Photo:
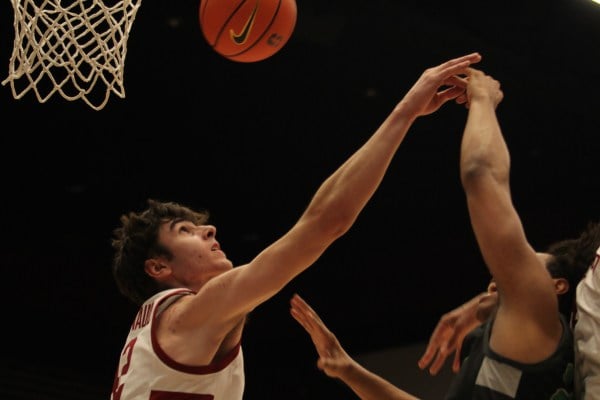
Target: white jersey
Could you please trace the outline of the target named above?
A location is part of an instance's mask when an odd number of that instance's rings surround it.
[[[176,300],[193,292],[187,289],[170,289],[157,294],[145,302],[137,313],[122,351],[111,395],[111,400],[176,400],[180,399],[193,400],[242,400],[245,381],[243,355],[240,343],[227,355],[217,363],[204,366],[190,366],[177,363],[166,354],[156,340],[156,328],[154,323],[161,312]]]
[[[600,400],[600,248],[598,248],[595,260],[587,272],[585,277],[577,286],[576,298],[577,310],[576,314],[577,318],[574,328],[575,352],[575,384],[576,398],[582,400]]]

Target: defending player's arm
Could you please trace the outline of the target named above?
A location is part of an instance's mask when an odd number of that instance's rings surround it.
[[[540,360],[549,355],[549,347],[553,350],[562,331],[558,316],[557,300],[551,279],[543,263],[526,239],[520,218],[512,203],[509,184],[510,156],[497,119],[495,110],[503,96],[498,82],[480,71],[469,69],[469,82],[467,90],[469,105],[469,112],[462,140],[460,164],[461,179],[466,195],[472,226],[483,257],[497,285],[500,300],[491,341],[494,350],[517,361],[532,362]],[[521,340],[509,340],[518,331]],[[530,347],[531,340],[541,345]]]

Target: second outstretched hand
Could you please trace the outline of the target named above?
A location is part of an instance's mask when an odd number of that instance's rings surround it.
[[[463,340],[468,333],[479,325],[488,317],[496,303],[496,295],[487,292],[483,292],[460,306],[448,312],[441,317],[432,334],[424,353],[418,362],[419,368],[424,369],[428,368],[430,374],[435,375],[440,371],[448,357],[453,354],[452,370],[455,374],[459,371],[461,363],[460,357],[461,353]],[[483,311],[481,305],[483,302],[491,304]]]
[[[290,301],[291,308],[290,312],[293,317],[307,332],[311,338],[319,356],[317,366],[328,376],[339,379],[343,382],[362,400],[419,400],[416,397],[400,389],[382,377],[366,369],[347,354],[334,334],[327,327],[318,315],[299,295],[295,294]]]
[[[343,374],[344,370],[349,368],[354,362],[342,347],[336,336],[331,332],[316,313],[299,295],[295,294],[290,301],[290,312],[292,316],[307,332],[310,336],[319,356],[317,367],[330,377],[338,378]]]

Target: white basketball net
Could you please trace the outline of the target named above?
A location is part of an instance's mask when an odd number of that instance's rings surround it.
[[[102,0],[11,0],[14,11],[14,25],[15,35],[13,51],[9,66],[9,74],[2,84],[10,83],[14,99],[21,99],[30,89],[34,91],[39,102],[44,103],[56,92],[69,101],[81,99],[96,111],[102,109],[108,102],[111,92],[121,98],[125,98],[124,79],[124,66],[127,48],[127,40],[141,0],[122,0],[111,6],[105,5]]]

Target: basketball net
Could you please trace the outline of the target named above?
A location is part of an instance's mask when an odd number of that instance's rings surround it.
[[[9,74],[2,84],[10,83],[14,99],[21,99],[28,91],[33,90],[39,102],[44,103],[56,92],[69,101],[81,99],[95,110],[101,110],[108,103],[111,92],[123,99],[125,96],[124,81],[124,66],[127,48],[127,40],[141,0],[122,0],[111,6],[105,5],[102,0],[11,0],[14,11],[14,24],[15,36],[13,50],[9,65]]]

